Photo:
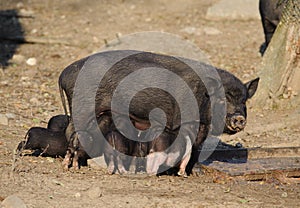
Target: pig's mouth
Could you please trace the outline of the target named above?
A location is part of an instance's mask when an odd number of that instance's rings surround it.
[[[224,130],[223,132],[229,134],[233,134],[237,133],[241,131],[245,128],[246,124],[246,120],[244,116],[240,115],[232,115],[234,116],[227,117],[226,120]]]
[[[243,130],[243,128],[239,128],[239,127],[234,128],[229,125],[226,125],[224,129],[224,133],[230,134],[234,134],[239,132]]]

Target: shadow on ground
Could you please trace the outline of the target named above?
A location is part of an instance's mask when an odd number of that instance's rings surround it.
[[[24,40],[24,32],[21,23],[19,22],[20,14],[19,16],[17,10],[0,10],[0,67],[4,68],[8,66],[9,64],[9,60],[12,58],[20,44],[25,41]]]

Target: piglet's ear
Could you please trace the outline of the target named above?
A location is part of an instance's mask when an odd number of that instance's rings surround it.
[[[243,85],[247,88],[248,92],[248,99],[250,99],[255,93],[257,89],[259,80],[260,79],[259,77],[246,83]]]

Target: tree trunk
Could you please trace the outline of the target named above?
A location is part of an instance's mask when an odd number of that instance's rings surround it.
[[[300,0],[284,0],[286,4],[283,10],[281,20],[265,53],[262,62],[261,69],[259,75],[261,79],[257,94],[255,97],[255,104],[258,108],[269,109],[273,109],[292,108],[300,106]]]

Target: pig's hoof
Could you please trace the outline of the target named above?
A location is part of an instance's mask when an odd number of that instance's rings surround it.
[[[68,171],[72,161],[71,151],[69,150],[67,150],[66,154],[62,163],[63,167],[64,170]]]
[[[63,168],[66,172],[67,171],[69,170],[70,162],[69,160],[65,158],[62,163]]]
[[[185,178],[187,178],[188,177],[185,171],[183,170],[179,170],[177,174],[179,174],[177,175]]]
[[[64,171],[68,171],[69,169],[67,165],[63,165],[63,169]]]
[[[64,171],[68,171],[69,169],[69,165],[67,164],[63,164],[63,169]]]
[[[79,170],[79,163],[78,162],[73,160],[72,166],[74,169],[75,170]]]
[[[124,167],[119,169],[119,173],[120,175],[127,174],[127,171]]]
[[[156,176],[158,174],[154,172],[147,172],[147,175],[150,176]]]
[[[115,173],[115,169],[114,166],[108,166],[107,171],[107,173],[111,175]]]

